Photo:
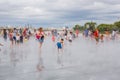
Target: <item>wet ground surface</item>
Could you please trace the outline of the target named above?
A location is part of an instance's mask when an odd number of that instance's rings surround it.
[[[0,56],[0,80],[120,80],[120,40],[114,41],[106,41],[103,43],[99,43],[97,46],[94,41],[89,40],[82,37],[80,37],[74,40],[72,44],[70,44],[67,42],[65,42],[64,50],[63,53],[59,54],[58,53],[56,47],[56,43],[52,42],[51,39],[52,38],[46,37],[46,38],[43,45],[41,51],[37,42],[34,38],[32,38],[28,41],[27,41],[22,45],[17,46],[17,45],[10,48],[10,43],[9,41],[5,42],[4,40],[0,39],[1,43],[2,43],[5,45],[1,47]]]

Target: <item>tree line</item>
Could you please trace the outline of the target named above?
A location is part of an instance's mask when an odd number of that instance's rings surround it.
[[[108,31],[112,32],[112,30],[115,30],[120,32],[120,21],[117,21],[112,24],[105,24],[105,23],[97,25],[97,23],[95,22],[87,22],[83,25],[85,26],[82,26],[78,24],[76,24],[73,28],[73,30],[77,30],[75,29],[82,31],[86,30],[84,29],[88,29],[92,31],[93,31],[97,28],[101,33],[105,33],[103,32]]]

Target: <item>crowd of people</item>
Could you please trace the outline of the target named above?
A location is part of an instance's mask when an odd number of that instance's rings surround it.
[[[8,40],[10,40],[11,44],[10,46],[16,45],[23,44],[24,41],[29,40],[29,39],[31,36],[35,36],[35,37],[39,44],[40,49],[41,48],[44,41],[45,36],[51,36],[51,39],[54,43],[55,41],[58,49],[58,53],[60,48],[61,50],[64,43],[64,40],[66,40],[71,43],[72,43],[72,42],[75,38],[79,38],[79,34],[80,34],[79,30],[74,31],[67,29],[62,30],[64,31],[59,32],[58,33],[56,29],[51,30],[49,33],[45,33],[45,32],[41,26],[39,29],[33,31],[35,32],[32,32],[29,28],[19,29],[14,28],[12,29],[8,29],[10,30],[3,29],[2,35],[5,41]],[[107,30],[105,33],[106,34],[101,34],[98,29],[96,29],[93,31],[92,31],[88,29],[87,29],[82,32],[80,33],[83,33],[83,37],[86,38],[92,39],[92,40],[96,41],[96,45],[97,44],[100,42],[104,42],[105,38],[107,40],[113,40],[117,39],[118,35],[118,31],[114,30],[110,33],[111,32]],[[2,42],[0,45],[3,46]]]
[[[85,29],[83,33],[84,37],[92,38],[90,39],[95,39],[97,45],[99,42],[104,42],[104,40],[110,41],[108,40],[114,40],[118,39],[119,35],[118,36],[119,32],[115,30],[112,30],[112,32],[108,30],[107,30],[103,33],[99,33],[101,32],[97,29],[93,30],[95,31],[88,30],[90,29],[86,29],[86,31]]]
[[[12,28],[14,29],[8,29],[10,30],[4,29],[3,30],[2,34],[5,41],[10,40],[11,44],[10,46],[16,45],[17,44],[18,45],[23,43],[24,41],[22,40],[30,39],[28,38],[32,35],[30,30],[28,28],[20,29]]]
[[[28,28],[20,29],[14,28],[9,30],[3,29],[2,33],[1,34],[4,40],[4,41],[8,42],[6,41],[10,41],[10,47],[17,46],[24,44],[25,41],[29,41],[31,38],[32,36],[32,40],[34,38],[38,44],[39,46],[40,51],[42,47],[42,46],[45,41],[44,41],[46,37],[49,37],[49,40],[51,37],[51,41],[56,44],[56,48],[58,52],[58,54],[62,54],[64,51],[64,47],[67,45],[64,43],[68,42],[70,47],[71,46],[72,46],[71,44],[76,40],[74,39],[79,39],[81,38],[94,41],[96,45],[100,43],[102,43],[106,41],[115,40],[120,39],[118,38],[119,36],[118,31],[114,30],[111,32],[107,30],[104,34],[100,33],[101,32],[97,29],[96,29],[93,31],[92,31],[88,29],[87,29],[82,32],[78,31],[80,30],[72,31],[74,30],[65,29],[61,31],[56,30],[58,29],[54,29],[50,31],[47,31],[49,32],[44,31],[42,27],[41,27],[37,29],[36,29],[33,31],[32,31]],[[0,43],[0,46],[4,46],[4,44],[2,43]],[[40,70],[39,66],[38,67]]]

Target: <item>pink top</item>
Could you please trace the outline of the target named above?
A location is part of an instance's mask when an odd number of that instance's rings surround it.
[[[76,30],[76,34],[80,33],[79,32],[79,30]]]
[[[36,33],[36,38],[38,39],[42,37],[43,34],[44,36],[44,33],[42,32],[38,32],[40,33]]]

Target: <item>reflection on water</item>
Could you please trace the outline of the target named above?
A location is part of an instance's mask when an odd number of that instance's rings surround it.
[[[43,61],[42,57],[40,57],[37,65],[37,69],[38,71],[42,71],[44,68]]]
[[[44,68],[43,59],[41,55],[42,55],[42,50],[40,48],[38,54],[39,55],[38,64],[37,65],[37,69],[38,71],[42,71]]]
[[[60,66],[64,66],[63,63],[63,58],[62,60],[63,56],[62,55],[64,54],[58,54],[57,57],[57,62]]]
[[[17,57],[17,52],[15,48],[11,48],[10,55],[10,61],[11,63],[14,67],[18,64],[16,63],[20,61],[19,60]]]
[[[65,44],[63,53],[58,54],[57,50],[54,44],[51,43],[53,42],[49,42],[50,40],[49,41],[44,43],[46,45],[43,45],[40,51],[39,46],[37,42],[32,39],[31,42],[27,42],[23,44],[18,46],[14,46],[10,48],[2,46],[0,53],[0,57],[2,61],[0,64],[0,76],[3,76],[3,79],[0,78],[0,80],[20,80],[18,79],[29,80],[68,80],[66,79],[73,80],[74,77],[75,79],[76,80],[80,80],[80,77],[82,77],[81,80],[104,80],[102,79],[110,80],[111,78],[114,80],[119,80],[120,78],[118,73],[120,73],[119,69],[120,65],[119,59],[120,55],[120,53],[119,55],[120,49],[117,47],[120,47],[120,46],[119,42],[112,42],[101,43],[101,44],[96,46],[96,44],[95,44],[91,41],[80,39],[79,39],[72,43],[72,45],[67,45]],[[36,79],[37,76],[35,75],[39,75],[38,78],[40,79]],[[116,78],[112,78],[113,75]],[[61,70],[61,66],[63,66],[62,68]],[[46,42],[48,40],[47,38]]]

